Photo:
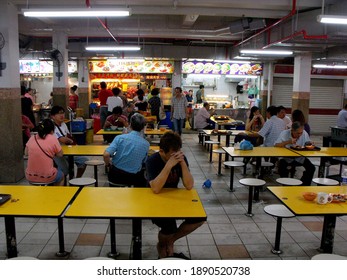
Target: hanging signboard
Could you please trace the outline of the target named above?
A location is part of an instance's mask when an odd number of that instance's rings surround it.
[[[35,59],[37,60],[19,60],[20,75],[21,74],[42,74],[53,73],[53,61],[49,60],[45,61],[43,60],[39,60]],[[77,73],[77,62],[75,61],[69,61],[68,64],[68,73]]]
[[[218,63],[214,62],[194,61],[187,61],[182,63],[182,74],[210,74],[241,75],[261,75],[262,73],[263,65],[258,63],[257,64],[253,63]]]
[[[132,61],[110,60],[98,60],[96,61],[89,61],[89,72],[92,73],[108,73],[106,72],[113,73],[169,73],[169,74],[174,72],[174,62],[169,60],[159,61]]]

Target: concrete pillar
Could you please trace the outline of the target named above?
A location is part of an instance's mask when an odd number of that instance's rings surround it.
[[[347,80],[344,80],[343,89],[343,93],[344,93],[343,95],[344,97],[342,109],[345,105],[346,103],[347,105]]]
[[[0,183],[16,183],[24,177],[23,147],[22,138],[20,89],[19,60],[18,15],[17,9],[13,4],[8,1],[4,1],[1,5],[0,14],[0,31],[5,39],[5,43],[4,47],[1,51],[0,80],[0,96],[1,108],[0,129],[1,133],[0,142]]]
[[[261,78],[259,95],[261,107],[260,108],[261,112],[265,119],[266,114],[266,110],[267,108],[271,103],[272,95],[273,75],[273,67],[272,62],[271,62],[264,64],[263,73],[263,74]]]
[[[68,52],[67,48],[68,40],[67,35],[62,31],[54,32],[52,40],[52,50],[58,50],[61,54],[60,58],[62,59],[59,62],[53,59],[53,100],[55,105],[62,106],[67,113],[68,99],[69,95],[68,78]]]
[[[78,86],[79,106],[81,108],[83,108],[84,114],[84,118],[90,118],[89,113],[89,105],[91,102],[91,96],[89,92],[89,84],[88,65],[88,61],[84,59],[78,61],[78,82],[79,88]]]
[[[307,123],[308,122],[309,110],[310,88],[311,66],[311,60],[312,58],[310,53],[308,53],[295,57],[294,64],[294,75],[293,84],[292,107],[292,111],[298,109],[302,111],[304,115]]]

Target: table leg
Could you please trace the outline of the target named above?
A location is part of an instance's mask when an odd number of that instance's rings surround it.
[[[95,183],[95,187],[98,187],[98,169],[96,164],[94,167],[94,177],[96,181]]]
[[[70,180],[74,178],[74,159],[72,155],[69,155],[68,157],[69,173],[69,178]]]
[[[253,186],[249,186],[249,191],[248,206],[248,210],[246,214],[246,216],[252,217],[253,216],[252,209],[253,192]]]
[[[133,241],[133,259],[136,260],[141,260],[142,258],[142,220],[138,218],[132,220]]]
[[[235,190],[233,186],[233,183],[234,179],[233,181],[234,173],[234,168],[232,165],[230,168],[230,187],[229,191],[231,192],[235,192]]]
[[[326,160],[324,157],[321,157],[320,164],[318,171],[318,177],[320,178],[324,178],[324,172]]]
[[[321,242],[320,250],[324,253],[332,253],[333,249],[334,238],[334,234],[336,222],[336,215],[325,215],[324,218],[322,235]]]
[[[230,134],[227,133],[226,136],[226,144],[225,142],[227,148],[228,147],[230,146]],[[229,159],[229,155],[227,152],[225,155],[225,161],[228,161]]]
[[[65,257],[70,254],[69,253],[65,251],[64,235],[63,224],[63,219],[64,218],[60,217],[58,219],[58,229],[59,247],[59,252],[56,253],[56,256],[61,257]]]
[[[7,254],[8,258],[18,257],[17,256],[17,244],[16,239],[15,222],[15,218],[12,216],[6,216],[4,217],[5,225],[6,238],[7,250]]]
[[[108,257],[113,258],[118,257],[120,255],[116,250],[116,235],[115,224],[115,220],[114,218],[110,218],[110,229],[111,247],[111,251],[112,252],[108,253]]]

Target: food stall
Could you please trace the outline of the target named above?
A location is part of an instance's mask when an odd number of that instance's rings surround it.
[[[258,63],[228,62],[207,61],[199,60],[188,60],[182,62],[182,85],[184,92],[192,89],[194,98],[197,91],[200,85],[204,85],[204,91],[205,101],[209,102],[212,108],[216,110],[217,115],[225,115],[230,117],[235,120],[245,122],[253,100],[258,97],[249,98],[248,89],[252,88],[255,93],[255,87],[259,88],[260,76],[262,73],[263,65]],[[202,104],[194,104],[194,112],[192,118],[193,129],[194,127],[194,117],[197,112],[202,106]],[[241,93],[237,88],[242,84],[243,91]]]
[[[171,88],[171,78],[174,70],[173,61],[169,60],[141,60],[103,59],[101,60],[92,60],[88,62],[90,78],[91,96],[97,103],[98,94],[100,87],[100,82],[104,80],[107,84],[107,88],[111,89],[114,87],[120,87],[126,95],[128,99],[133,99],[138,88],[142,88],[149,89],[154,86],[162,88]]]

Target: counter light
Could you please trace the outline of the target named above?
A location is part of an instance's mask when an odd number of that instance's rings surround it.
[[[333,65],[319,64],[315,64],[311,67],[316,68],[334,69],[347,69],[347,65]]]
[[[255,79],[259,77],[255,75],[227,75],[224,77],[229,78],[244,78]]]
[[[68,9],[61,8],[57,9],[22,9],[22,13],[27,17],[121,17],[130,16],[130,9],[113,9],[115,8],[105,9],[106,8],[100,9],[91,8],[77,9],[72,8]]]
[[[239,53],[243,54],[247,54],[262,55],[292,55],[293,53],[292,51],[284,50],[270,50],[252,49],[243,49],[239,51],[241,52]]]
[[[317,21],[322,23],[333,24],[347,24],[347,16],[328,15],[318,15],[317,17]]]

